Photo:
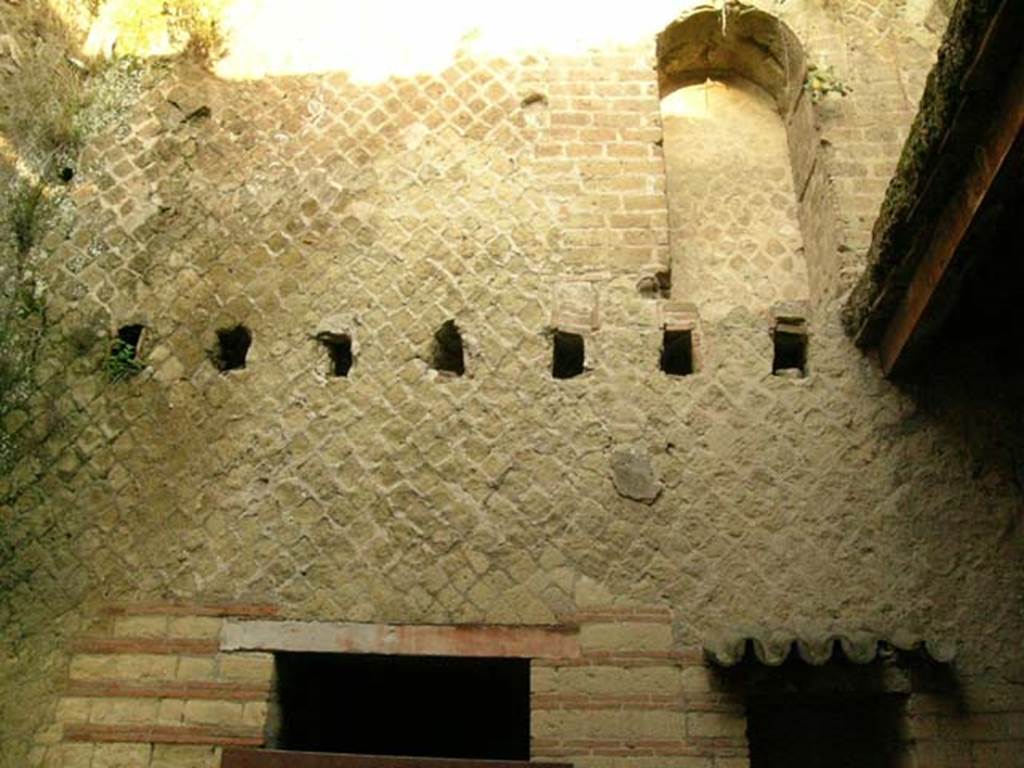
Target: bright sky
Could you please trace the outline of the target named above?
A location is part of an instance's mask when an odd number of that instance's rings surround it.
[[[360,82],[374,82],[394,76],[436,72],[448,66],[459,48],[481,56],[508,56],[529,52],[574,53],[597,47],[648,40],[686,9],[699,4],[701,0],[633,0],[629,3],[604,3],[593,0],[522,0],[501,3],[490,0],[230,0],[223,21],[229,40],[229,55],[218,64],[217,73],[230,79],[343,70]],[[91,38],[99,49],[117,33],[111,12],[100,16]],[[109,7],[117,6],[120,0],[111,0]]]

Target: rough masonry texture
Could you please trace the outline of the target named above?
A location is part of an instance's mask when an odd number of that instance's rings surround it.
[[[719,635],[908,635],[955,646],[959,700],[906,687],[910,766],[1018,766],[1024,731],[1021,491],[1006,460],[987,443],[990,412],[974,418],[956,381],[941,381],[922,398],[888,383],[841,329],[841,302],[863,270],[870,232],[937,49],[944,15],[930,4],[868,0],[764,2],[718,10],[681,3],[643,37],[575,53],[533,52],[497,59],[459,55],[442,70],[365,85],[340,72],[230,82],[183,60],[152,68],[126,119],[87,143],[66,193],[72,216],[35,245],[53,327],[38,374],[64,426],[3,480],[2,526],[16,553],[0,591],[0,766],[213,768],[225,744],[262,744],[272,670],[270,652],[221,648],[222,622],[244,620],[394,624],[558,625],[578,634],[582,655],[533,663],[533,755],[587,767],[739,768],[748,764],[742,701],[720,688],[700,649]],[[727,29],[708,49],[731,45],[728,29],[775,29],[791,46],[776,80],[757,75],[765,61],[736,57],[730,72],[659,66],[656,37],[683,13],[673,36]],[[772,376],[772,328],[780,304],[809,324],[808,376]],[[143,374],[114,385],[103,376],[110,337],[127,324],[144,324]],[[664,329],[693,329],[695,373],[671,377],[658,369]],[[551,379],[552,332],[583,334],[587,369],[574,379]],[[466,372],[457,378],[432,369],[434,333],[452,319],[462,335]],[[212,361],[219,331],[242,324],[253,334],[244,369],[221,372]],[[853,93],[812,104],[801,88],[807,63],[829,63]],[[348,335],[354,358],[347,377],[333,377],[320,333]],[[105,339],[85,352],[66,341],[82,328]]]

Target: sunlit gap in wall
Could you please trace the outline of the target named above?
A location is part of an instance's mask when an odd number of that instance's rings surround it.
[[[683,118],[693,120],[700,120],[709,119],[713,115],[712,99],[722,92],[728,90],[728,85],[722,82],[709,79],[702,83],[679,88],[661,99],[660,107],[663,118]]]
[[[450,65],[458,54],[482,59],[532,54],[575,55],[652,42],[655,35],[682,12],[700,4],[701,0],[635,0],[627,5],[595,3],[581,0],[519,0],[513,4],[488,0],[399,0],[189,0],[193,3],[211,8],[226,39],[226,55],[216,63],[215,73],[227,79],[255,79],[263,77],[345,71],[354,82],[369,84],[396,77],[438,73]],[[89,32],[88,55],[109,55],[111,51],[146,56],[174,53],[159,3],[154,0],[105,0]],[[146,50],[125,50],[129,38]],[[136,34],[145,23],[154,28],[151,34]],[[153,5],[152,19],[143,18],[147,6]]]

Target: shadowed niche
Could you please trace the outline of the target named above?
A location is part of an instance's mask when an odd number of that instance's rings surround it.
[[[660,364],[661,370],[667,374],[677,376],[691,375],[694,371],[693,360],[693,347],[692,332],[688,330],[681,330],[669,331],[664,331]]]
[[[582,335],[560,331],[556,331],[553,337],[553,349],[552,376],[557,379],[573,378],[582,374],[585,368],[585,355],[584,340]]]
[[[214,363],[221,372],[245,368],[247,355],[252,342],[252,335],[248,328],[240,324],[230,328],[217,330],[217,347],[213,355]]]
[[[436,331],[434,339],[432,367],[436,370],[462,376],[465,372],[464,348],[461,334],[454,320],[448,320]]]
[[[504,659],[312,653],[280,653],[276,655],[277,701],[280,718],[276,745],[278,749],[335,753],[493,760],[528,760],[530,751],[529,666],[528,659]]]
[[[350,335],[327,332],[320,332],[315,337],[327,353],[330,362],[328,372],[332,377],[347,377],[353,364],[352,341]]]

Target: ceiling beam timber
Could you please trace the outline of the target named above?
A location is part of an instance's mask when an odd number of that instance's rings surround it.
[[[1024,59],[1019,42],[1011,33],[1020,27],[1018,10],[1008,10],[1006,18],[995,20],[973,66],[965,79],[967,95],[959,114],[974,112],[983,101],[985,111],[993,118],[973,154],[973,161],[959,186],[954,190],[930,232],[922,233],[927,245],[908,285],[882,335],[878,347],[879,360],[886,376],[897,373],[911,355],[911,350],[928,315],[943,310],[939,303],[955,299],[955,291],[939,291],[948,275],[964,271],[955,262],[965,257],[961,247],[967,239],[999,176],[1024,141]],[[996,99],[979,99],[976,85],[980,80],[985,91],[996,91]],[[998,62],[1017,61],[1008,72]],[[977,114],[966,114],[966,119],[977,119]]]

